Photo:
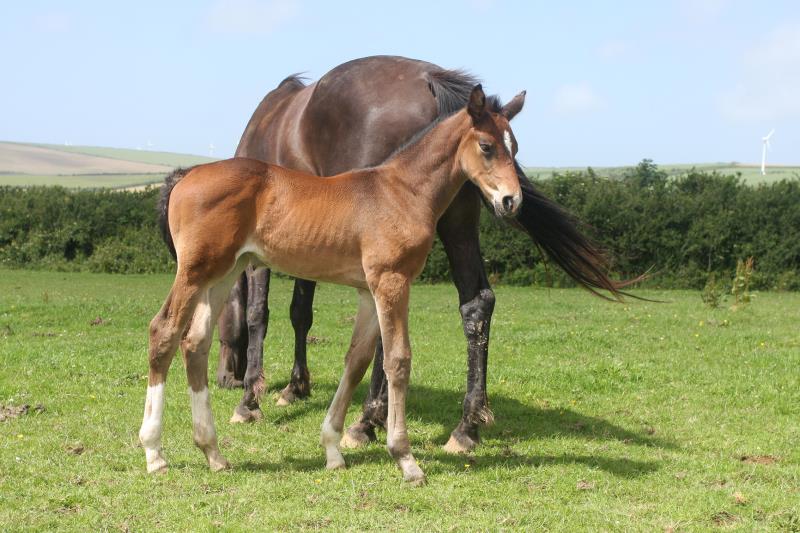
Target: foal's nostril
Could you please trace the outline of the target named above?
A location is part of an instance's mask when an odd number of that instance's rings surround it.
[[[513,196],[508,195],[502,198],[502,204],[506,212],[511,212],[514,205],[514,200]]]

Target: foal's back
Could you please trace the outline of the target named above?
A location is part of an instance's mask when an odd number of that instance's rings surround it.
[[[294,276],[361,287],[365,287],[362,253],[365,246],[375,248],[365,241],[383,238],[381,228],[398,215],[392,208],[393,203],[374,178],[376,173],[391,171],[387,169],[366,169],[324,178],[247,158],[235,158],[195,167],[182,178],[172,191],[169,206],[169,223],[178,254],[189,269],[218,278],[226,273],[222,267],[219,272],[207,270],[206,264],[220,264],[229,269],[242,254],[251,254],[256,260]]]

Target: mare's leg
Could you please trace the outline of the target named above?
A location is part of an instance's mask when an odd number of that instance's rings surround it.
[[[247,356],[247,368],[244,378],[244,392],[240,404],[236,407],[230,422],[234,423],[255,421],[261,419],[262,415],[258,403],[265,387],[263,372],[263,346],[269,320],[268,297],[271,271],[267,268],[257,268],[250,266],[245,271],[247,278],[247,303],[246,318],[248,335]]]
[[[362,408],[362,414],[358,421],[349,426],[342,439],[341,446],[348,448],[355,448],[376,440],[375,427],[385,427],[388,405],[388,385],[383,367],[384,359],[383,345],[379,337],[375,352],[369,389]]]
[[[142,425],[138,436],[145,450],[148,472],[166,471],[167,466],[161,448],[162,420],[163,416],[165,384],[168,370],[181,338],[194,311],[203,288],[189,282],[180,268],[171,290],[163,306],[150,323],[149,334],[149,366],[148,385]]]
[[[192,413],[194,442],[206,457],[209,467],[213,472],[228,468],[229,464],[219,451],[209,395],[208,384],[208,353],[213,337],[213,326],[228,296],[231,286],[236,278],[234,274],[213,287],[208,289],[201,295],[190,324],[181,344],[188,379]]]
[[[281,392],[277,404],[282,406],[287,405],[299,398],[304,398],[310,395],[310,376],[307,364],[307,336],[313,322],[313,304],[316,282],[299,279],[295,279],[293,296],[290,308],[290,316],[295,335],[295,357],[290,382]]]
[[[403,473],[404,480],[416,485],[422,484],[426,481],[424,474],[417,464],[411,452],[406,423],[405,411],[407,390],[411,372],[411,353],[408,332],[408,310],[410,278],[397,273],[384,273],[370,283],[376,306],[384,350],[384,369],[388,383],[388,410],[386,423],[388,451],[395,460]]]
[[[247,358],[246,353],[248,342],[246,312],[248,287],[246,274],[242,273],[233,288],[219,320],[219,335],[220,347],[219,362],[217,370],[217,382],[220,387],[227,388],[233,388],[242,387],[247,364]]]
[[[445,446],[445,450],[454,453],[471,451],[479,442],[479,425],[491,423],[494,419],[487,401],[486,380],[490,324],[495,301],[495,296],[489,285],[479,247],[479,237],[480,199],[474,186],[467,184],[459,193],[438,224],[437,229],[449,260],[452,276],[458,292],[463,328],[467,341],[467,391],[464,399],[462,419]]]
[[[338,448],[342,433],[345,416],[355,388],[361,380],[368,366],[377,341],[379,328],[373,297],[368,291],[360,289],[359,294],[360,298],[359,305],[350,346],[345,359],[345,369],[337,390],[321,428],[321,443],[326,453],[326,467],[332,469],[345,467],[344,459]]]

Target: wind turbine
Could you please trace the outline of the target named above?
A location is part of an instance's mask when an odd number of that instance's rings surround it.
[[[766,154],[768,149],[771,150],[770,139],[774,133],[775,129],[772,129],[766,137],[762,137],[762,154],[761,173],[762,177],[766,175]]]
[[[153,144],[149,138],[146,143],[146,148],[149,152],[152,149],[153,145]]]
[[[208,149],[209,151],[209,157],[213,157],[215,147],[212,141],[209,145]]]

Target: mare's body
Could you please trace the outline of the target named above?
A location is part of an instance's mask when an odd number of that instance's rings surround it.
[[[439,117],[446,116],[463,107],[475,80],[463,72],[445,70],[430,63],[398,57],[379,56],[354,60],[337,67],[307,87],[296,77],[289,77],[263,99],[248,123],[236,154],[324,176],[381,163],[395,150]],[[471,449],[479,440],[478,426],[491,419],[486,392],[486,377],[490,324],[495,301],[479,249],[478,230],[481,202],[477,188],[468,182],[460,191],[439,221],[436,229],[449,260],[467,343],[467,391],[463,405],[463,416],[446,447],[453,452]],[[269,269],[250,270],[236,285],[220,322],[221,351],[217,379],[223,387],[244,383],[245,395],[233,416],[232,421],[254,420],[260,416],[257,399],[268,313]],[[525,201],[515,224],[522,227],[557,264],[584,286],[607,289],[615,293],[617,285],[607,277],[604,256],[578,230],[571,217],[537,191],[518,169]],[[309,376],[306,360],[306,338],[311,325],[315,282],[297,279],[289,313],[295,330],[295,361],[289,385],[281,392],[280,404],[310,393]],[[379,344],[370,387],[361,420],[348,430],[345,444],[356,445],[374,437],[374,427],[383,425],[387,414],[386,385]]]

